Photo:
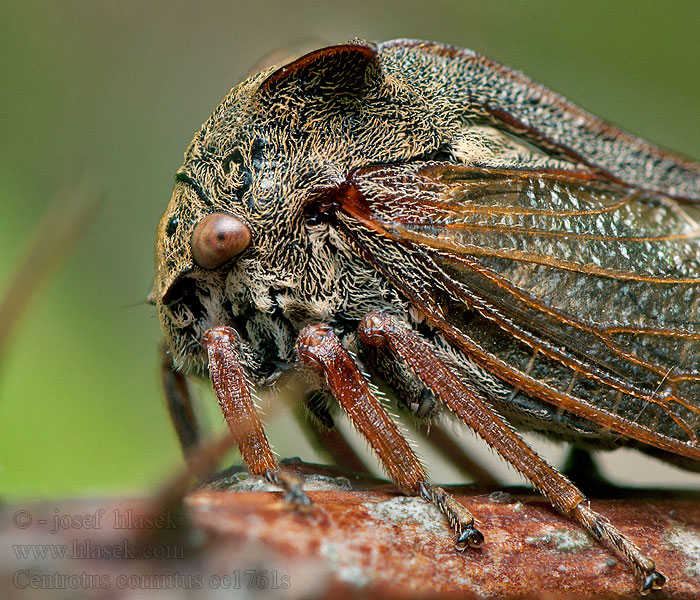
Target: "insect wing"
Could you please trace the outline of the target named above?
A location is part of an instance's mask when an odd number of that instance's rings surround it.
[[[386,59],[403,61],[403,67],[430,73],[443,87],[440,95],[451,96],[461,108],[468,104],[471,116],[485,118],[497,129],[505,129],[522,139],[526,139],[549,154],[564,157],[574,162],[584,164],[607,178],[645,189],[649,189],[692,202],[700,201],[700,164],[666,151],[610,124],[587,112],[521,73],[470,50],[417,40],[393,40],[379,45],[380,52]]]
[[[600,425],[600,432],[613,432],[682,456],[700,459],[700,264],[698,254],[697,206],[680,203],[665,196],[597,179],[592,172],[477,169],[439,163],[417,163],[356,170],[341,194],[339,224],[368,261],[384,274],[444,335],[482,367],[525,393]]]

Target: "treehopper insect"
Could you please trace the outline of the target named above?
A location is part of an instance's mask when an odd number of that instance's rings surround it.
[[[155,282],[151,298],[157,308],[173,367],[166,378],[171,411],[185,451],[197,444],[198,436],[182,374],[209,376],[232,434],[250,471],[282,486],[293,504],[308,504],[300,479],[277,464],[251,398],[251,387],[271,385],[281,370],[293,367],[313,376],[315,385],[306,405],[319,423],[332,427],[334,407],[340,406],[373,449],[398,488],[437,505],[455,531],[457,549],[479,546],[484,538],[467,509],[427,480],[426,472],[391,417],[371,380],[381,381],[394,391],[399,408],[427,420],[445,411],[472,429],[559,509],[621,555],[639,573],[642,593],[665,584],[653,561],[591,507],[582,493],[522,440],[515,429],[532,430],[585,447],[601,449],[630,446],[691,470],[700,470],[700,277],[699,234],[700,166],[647,143],[596,118],[523,75],[467,50],[422,41],[398,40],[376,45],[360,41],[319,49],[283,67],[264,71],[235,86],[196,134],[177,173],[174,193],[157,229]]]

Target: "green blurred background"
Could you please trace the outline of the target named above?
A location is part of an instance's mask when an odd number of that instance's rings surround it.
[[[315,2],[63,2],[4,2],[0,24],[0,64],[3,82],[0,100],[0,291],[10,277],[52,195],[60,188],[76,184],[83,176],[106,193],[96,221],[35,300],[17,332],[0,371],[0,495],[7,497],[48,496],[142,491],[152,487],[180,463],[180,456],[162,404],[157,372],[159,331],[152,307],[142,304],[151,284],[153,231],[170,195],[174,174],[191,136],[225,94],[266,52],[310,37],[334,44],[356,36],[372,40],[413,36],[472,48],[521,70],[597,114],[662,145],[700,159],[700,4],[693,0],[668,4],[634,1],[615,2],[470,0]],[[669,469],[657,471],[654,461],[633,457],[634,467],[626,462],[633,453],[616,452],[605,461],[606,473],[625,483],[700,486],[700,478]],[[270,411],[270,436],[282,456],[316,457],[280,411]],[[220,427],[222,422],[204,385],[195,391],[208,408],[209,422]],[[456,474],[445,464],[436,464],[435,479],[452,480]],[[561,461],[562,448],[538,444],[556,462]],[[483,453],[486,463],[499,464],[490,453]],[[518,481],[511,471],[502,470],[507,481]]]

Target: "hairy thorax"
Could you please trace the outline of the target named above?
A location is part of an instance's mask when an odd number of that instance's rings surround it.
[[[286,245],[287,253],[275,253],[274,261],[244,260],[227,274],[222,291],[226,313],[219,315],[224,324],[235,326],[252,353],[259,357],[261,366],[253,371],[254,378],[261,381],[269,376],[271,367],[289,366],[296,361],[295,343],[298,332],[309,323],[322,322],[331,324],[342,334],[352,334],[362,317],[372,310],[385,310],[402,317],[406,316],[405,304],[394,289],[373,269],[358,259],[349,246],[327,222],[310,225],[304,223],[298,239]]]

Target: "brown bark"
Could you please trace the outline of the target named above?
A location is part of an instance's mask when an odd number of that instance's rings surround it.
[[[168,512],[157,527],[141,529],[138,539],[134,530],[113,528],[115,516],[133,515],[131,525],[148,504],[144,501],[96,500],[6,506],[3,511],[0,587],[8,592],[3,598],[186,598],[252,597],[309,598],[365,597],[370,598],[456,597],[539,598],[636,598],[638,582],[634,572],[570,520],[555,512],[545,499],[521,488],[504,491],[466,486],[447,488],[474,514],[486,540],[480,549],[455,552],[454,537],[437,508],[419,499],[402,496],[388,483],[342,476],[337,470],[295,463],[291,466],[307,474],[305,486],[314,505],[310,511],[295,511],[282,501],[283,494],[262,480],[233,472],[207,487],[192,492],[185,498],[184,513]],[[651,598],[700,598],[700,494],[689,492],[618,491],[614,497],[592,500],[593,505],[653,558],[668,580],[665,590],[652,593]],[[184,551],[184,559],[74,560],[19,560],[12,545],[81,543],[86,539],[101,547],[127,542],[140,553],[136,542],[162,552]],[[77,574],[106,577],[107,589],[69,589],[58,595],[49,578],[44,589],[23,588],[28,576],[17,580],[17,572],[25,570],[31,575]],[[50,534],[53,515],[95,515],[98,508],[106,511],[98,528],[75,527]],[[12,523],[20,510],[28,511],[33,523],[25,529]]]

